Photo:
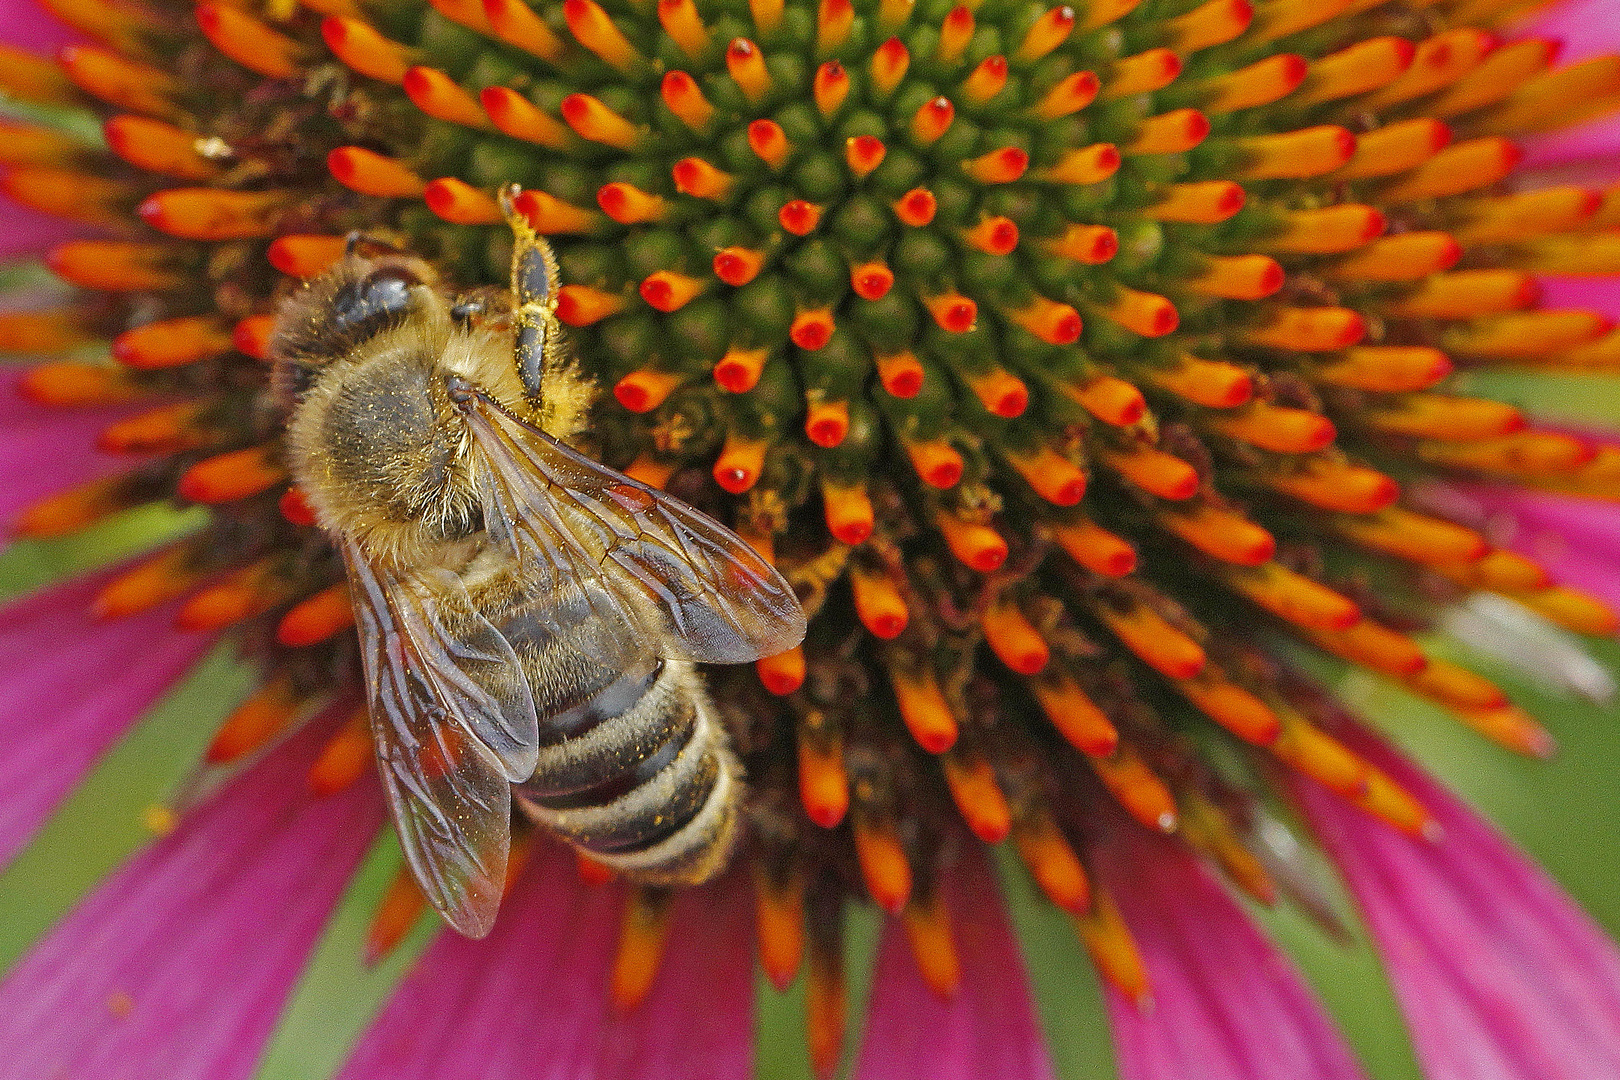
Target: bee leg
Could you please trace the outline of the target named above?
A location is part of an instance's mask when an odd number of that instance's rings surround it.
[[[500,203],[514,235],[511,277],[515,334],[515,359],[521,381],[531,402],[539,404],[543,373],[559,361],[555,354],[560,346],[560,325],[555,314],[559,273],[556,259],[548,244],[536,233],[526,216],[515,209],[514,201],[521,189],[512,184],[500,192]]]

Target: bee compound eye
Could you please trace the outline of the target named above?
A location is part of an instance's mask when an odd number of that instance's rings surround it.
[[[423,284],[422,279],[408,267],[397,265],[389,265],[370,271],[357,285],[357,298],[380,310],[401,310],[410,304],[410,292],[413,287]]]
[[[411,289],[423,283],[419,276],[405,266],[389,265],[372,271],[363,277],[342,286],[333,297],[330,306],[331,317],[341,331],[362,334],[379,331],[403,318],[415,302]]]

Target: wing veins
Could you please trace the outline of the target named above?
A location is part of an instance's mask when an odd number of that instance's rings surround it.
[[[342,548],[349,570],[379,766],[401,846],[427,898],[457,930],[481,938],[492,926],[503,888],[510,835],[509,784],[500,759],[439,695],[430,677],[422,673],[421,643],[413,638],[410,621],[401,617],[401,605],[415,602],[411,586],[392,571],[373,566],[351,541]],[[454,745],[446,737],[452,731],[458,736]]]
[[[803,636],[805,618],[792,591],[777,572],[723,525],[661,493],[587,459],[478,393],[470,410],[471,425],[487,478],[486,514],[492,534],[505,540],[525,566],[538,561],[552,573],[579,578],[594,572],[593,587],[609,596],[626,630],[660,643],[665,655],[707,662],[744,662],[793,647]],[[639,597],[620,592],[624,578],[637,582],[648,595]],[[645,613],[649,598],[658,612],[655,622]],[[621,498],[599,493],[616,489],[625,493]],[[637,508],[625,504],[631,497],[643,503]],[[621,573],[608,573],[609,560]]]

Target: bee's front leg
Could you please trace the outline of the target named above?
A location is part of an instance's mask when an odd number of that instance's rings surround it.
[[[515,339],[515,359],[522,384],[531,403],[539,405],[543,372],[555,363],[554,353],[560,346],[560,325],[555,314],[559,276],[558,264],[550,247],[535,231],[525,216],[515,208],[514,202],[521,189],[512,184],[500,193],[501,206],[514,235],[511,277]]]

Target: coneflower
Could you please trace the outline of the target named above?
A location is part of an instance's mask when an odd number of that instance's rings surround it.
[[[343,566],[288,477],[264,359],[277,304],[339,259],[352,232],[427,258],[455,286],[504,285],[512,241],[496,194],[518,184],[517,208],[558,253],[567,347],[602,391],[581,450],[724,519],[792,581],[813,620],[802,647],[707,677],[748,770],[748,836],[729,877],[692,895],[622,886],[537,834],[491,939],[441,938],[361,1043],[343,1076],[736,1075],[748,1071],[750,947],[777,988],[804,977],[809,1058],[825,1074],[845,1054],[845,912],[869,903],[889,914],[858,1074],[1041,1077],[1051,1070],[982,847],[999,844],[1073,926],[1107,985],[1124,1077],[1356,1077],[1360,1071],[1307,991],[1212,877],[1266,905],[1286,897],[1325,920],[1297,821],[1319,837],[1366,914],[1433,1078],[1620,1075],[1620,959],[1553,885],[1322,689],[1351,666],[1432,702],[1507,749],[1544,757],[1553,738],[1491,681],[1435,651],[1421,634],[1441,622],[1480,647],[1587,689],[1604,678],[1568,635],[1611,635],[1620,577],[1590,503],[1620,497],[1620,438],[1534,422],[1515,404],[1470,391],[1474,372],[1609,373],[1620,367],[1615,294],[1583,281],[1620,273],[1620,194],[1611,139],[1548,134],[1620,111],[1620,56],[1557,63],[1558,40],[1524,28],[1519,0],[1144,0],[1070,5],[936,0],[562,0],[269,0],[265,4],[42,0],[81,36],[51,59],[0,47],[5,194],[84,228],[44,254],[68,294],[0,314],[0,351],[61,358],[7,376],[0,507],[17,537],[60,537],[157,503],[201,507],[158,549],[0,612],[0,641],[42,653],[1,680],[0,854],[17,851],[95,757],[221,633],[245,651],[258,682],[214,735],[164,837],[70,915],[0,987],[0,1076],[248,1076],[318,930],[381,821]],[[425,910],[403,871],[377,908],[369,949],[386,955]],[[1620,7],[1594,0],[1550,33],[1612,30]]]

